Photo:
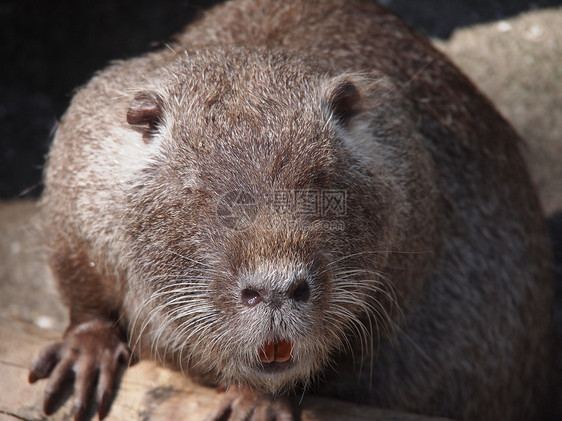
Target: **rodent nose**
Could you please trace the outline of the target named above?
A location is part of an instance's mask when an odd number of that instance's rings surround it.
[[[253,307],[262,302],[263,300],[261,294],[257,291],[251,288],[246,288],[242,290],[242,296],[241,296],[243,304],[249,307]]]
[[[253,307],[264,301],[271,305],[278,307],[285,301],[305,302],[309,300],[310,296],[310,286],[306,279],[301,279],[289,285],[291,286],[286,291],[282,293],[275,291],[271,291],[268,293],[261,292],[256,288],[247,287],[242,290],[241,296],[241,300],[244,305],[248,307]]]
[[[306,302],[310,297],[310,288],[309,284],[306,279],[300,279],[291,286],[288,291],[288,295],[289,299],[299,302]]]

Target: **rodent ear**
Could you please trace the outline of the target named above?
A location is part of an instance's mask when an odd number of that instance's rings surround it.
[[[361,111],[360,104],[361,96],[357,87],[354,82],[348,79],[340,79],[342,80],[337,80],[329,87],[328,96],[328,101],[329,107],[336,119],[345,126],[349,123],[350,119]]]
[[[162,115],[162,102],[160,98],[157,94],[150,92],[144,91],[136,94],[131,103],[127,115],[127,122],[142,132],[144,142],[148,143],[156,131],[158,125],[161,121]]]

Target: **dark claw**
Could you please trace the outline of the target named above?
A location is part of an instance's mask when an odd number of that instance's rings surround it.
[[[127,346],[123,343],[124,344],[120,344],[120,346],[117,352],[117,356],[116,360],[119,365],[121,365],[130,364],[131,360],[131,353]]]
[[[98,399],[97,401],[98,407],[98,416],[99,420],[101,420],[106,417],[109,410],[109,406],[111,401],[112,393],[111,394],[111,389],[107,390],[104,390],[101,395]]]
[[[33,383],[40,379],[48,377],[59,361],[62,347],[62,343],[56,343],[49,346],[42,351],[40,355],[33,360],[28,378],[29,383]]]
[[[104,418],[107,414],[113,391],[117,361],[105,361],[102,365],[98,382],[96,395],[97,395],[96,399],[98,407],[98,415],[100,420]]]
[[[58,402],[64,390],[65,382],[72,378],[75,372],[71,369],[74,362],[72,358],[65,358],[56,367],[50,377],[49,382],[46,388],[45,393],[44,406],[43,406],[45,414],[50,415],[55,411]]]
[[[77,368],[77,376],[75,380],[75,392],[74,390],[75,402],[74,404],[76,409],[75,421],[82,420],[87,412],[88,404],[90,401],[91,395],[97,379],[97,372],[96,361],[90,356],[86,356],[79,364]]]
[[[101,362],[96,393],[96,402],[98,406],[98,416],[101,421],[108,413],[114,387],[115,380],[122,365],[129,360],[129,350],[124,344],[120,344],[112,355],[105,355]]]
[[[74,421],[87,421],[88,417],[87,416],[88,412],[88,408],[87,405],[83,404],[82,405],[76,406],[75,405],[74,414]]]

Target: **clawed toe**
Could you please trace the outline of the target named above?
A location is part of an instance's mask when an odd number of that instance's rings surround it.
[[[32,383],[40,379],[49,377],[45,392],[43,407],[44,412],[48,415],[52,414],[63,401],[69,396],[64,394],[71,391],[74,384],[73,399],[73,421],[83,421],[89,418],[92,398],[95,391],[95,399],[98,409],[98,414],[100,421],[108,414],[114,391],[115,382],[129,360],[130,352],[112,323],[90,322],[89,324],[81,325],[68,331],[63,342],[51,345],[44,349],[32,364],[28,379]]]
[[[59,401],[65,390],[65,386],[74,376],[73,365],[74,361],[73,358],[66,357],[61,359],[60,360],[50,375],[48,384],[45,390],[44,409],[45,414],[49,415],[54,412]]]
[[[235,421],[239,420],[262,421],[294,421],[293,411],[291,405],[287,400],[280,398],[275,399],[242,387],[231,387],[224,395],[218,404],[210,414],[206,417],[205,421]]]
[[[29,382],[33,383],[40,379],[48,377],[56,366],[60,359],[62,347],[63,343],[55,343],[43,349],[39,356],[33,360],[28,378]]]

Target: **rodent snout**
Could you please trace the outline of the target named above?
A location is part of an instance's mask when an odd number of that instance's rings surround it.
[[[282,306],[284,302],[307,302],[310,297],[310,287],[309,282],[305,279],[299,279],[290,284],[288,288],[283,289],[273,288],[267,290],[262,288],[248,286],[242,289],[241,294],[241,300],[243,304],[248,307],[253,307],[263,302],[274,308],[278,308]]]

